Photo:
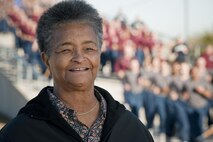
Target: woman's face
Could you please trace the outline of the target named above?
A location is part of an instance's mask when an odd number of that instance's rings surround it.
[[[73,90],[79,89],[81,90],[88,89],[94,85],[94,81],[96,77],[99,68],[100,60],[100,48],[98,47],[97,36],[94,31],[92,27],[87,24],[83,23],[68,23],[59,26],[54,32],[51,44],[53,48],[50,54],[50,57],[45,59],[45,62],[49,69],[53,78],[55,87],[65,87],[71,89],[75,89]]]

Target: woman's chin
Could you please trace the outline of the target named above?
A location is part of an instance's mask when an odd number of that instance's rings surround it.
[[[72,88],[76,88],[78,91],[78,89],[82,90],[83,88],[87,88],[92,86],[94,85],[90,82],[85,80],[86,81],[82,81],[78,80],[79,81],[74,81],[70,82],[69,80],[66,84],[68,85],[68,87]]]

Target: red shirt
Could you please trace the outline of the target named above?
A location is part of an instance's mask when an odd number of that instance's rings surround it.
[[[132,59],[129,59],[122,57],[120,58],[119,58],[115,64],[115,72],[124,71],[128,70],[130,66],[130,60]]]
[[[203,57],[206,61],[206,65],[207,69],[213,69],[213,54],[211,55],[209,55],[205,53],[200,56]]]

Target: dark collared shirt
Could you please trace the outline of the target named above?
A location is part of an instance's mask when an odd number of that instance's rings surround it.
[[[95,95],[100,103],[100,110],[98,118],[95,121],[89,129],[85,124],[84,124],[78,120],[76,114],[77,112],[69,108],[56,96],[50,91],[48,91],[50,100],[55,107],[56,107],[58,111],[61,115],[67,122],[80,136],[83,140],[85,142],[99,142],[100,140],[103,126],[106,116],[107,108],[107,104],[105,100],[101,94],[95,88]]]

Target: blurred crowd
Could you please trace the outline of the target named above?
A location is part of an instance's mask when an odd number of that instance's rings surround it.
[[[212,124],[213,117],[210,111],[213,107],[213,45],[211,44],[204,47],[204,51],[197,56],[192,57],[192,48],[180,38],[171,39],[165,42],[147,27],[140,19],[136,19],[132,24],[129,24],[124,15],[120,13],[112,20],[105,19],[104,24],[104,39],[101,60],[102,70],[108,61],[111,66],[111,74],[119,78],[123,83],[125,103],[128,103],[133,113],[139,117],[140,108],[144,107],[147,124],[146,125],[149,129],[153,129],[153,122],[157,113],[160,118],[160,125],[157,131],[158,134],[165,134],[169,142],[169,137],[176,136],[183,141],[203,141],[202,133]]]
[[[204,130],[213,124],[213,118],[209,111],[213,106],[213,45],[211,44],[205,47],[203,52],[193,60],[190,53],[192,48],[187,45],[184,40],[179,37],[165,41],[161,40],[159,36],[148,28],[148,27],[139,17],[130,24],[124,14],[118,13],[113,19],[103,18],[103,45],[101,53],[101,65],[100,72],[103,73],[106,66],[110,64],[110,74],[117,77],[123,83],[125,103],[128,103],[133,113],[138,117],[140,108],[144,108],[147,122],[147,128],[153,128],[153,121],[156,114],[160,115],[160,124],[158,132],[165,134],[169,137],[176,135],[183,141],[192,141],[202,139],[200,136]],[[38,48],[36,41],[36,37],[35,33],[38,20],[42,13],[52,5],[58,1],[54,0],[0,0],[0,32],[5,33],[9,32],[13,34],[15,38],[16,48],[23,50],[26,62],[39,68],[34,72],[39,72],[49,77],[48,72],[41,60]],[[204,123],[207,119],[209,123]]]
[[[45,73],[46,69],[44,65],[41,60],[36,40],[36,31],[37,23],[39,19],[43,12],[55,3],[56,3],[56,0],[0,0],[0,32],[3,33],[11,33],[14,35],[15,41],[15,45],[17,49],[21,49],[23,51],[24,55],[23,55],[26,61],[26,64],[30,64],[34,69],[33,70],[34,76],[36,79],[36,75],[38,72]]]
[[[212,68],[207,68],[206,60],[205,59],[206,53],[196,59],[194,63],[187,62],[187,54],[183,56],[183,53],[176,53],[177,55],[175,59],[171,61],[155,56],[154,57],[146,56],[142,66],[136,57],[132,58],[130,61],[130,68],[123,73],[122,81],[124,88],[124,95],[126,103],[128,103],[133,113],[137,116],[139,116],[140,108],[144,107],[147,122],[147,126],[149,129],[153,129],[153,121],[157,113],[160,118],[160,125],[158,131],[159,134],[165,134],[168,138],[175,135],[183,141],[194,141],[197,139],[203,139],[199,137],[212,123],[213,118],[210,109],[213,108],[213,87]],[[213,51],[213,46],[210,45],[205,49]]]

